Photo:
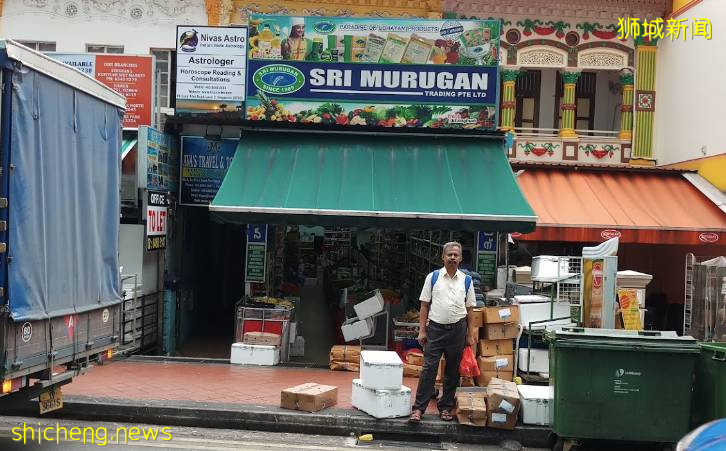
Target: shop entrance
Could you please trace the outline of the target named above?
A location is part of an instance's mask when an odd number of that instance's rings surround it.
[[[244,226],[214,222],[206,208],[190,207],[182,207],[184,229],[181,231],[182,249],[179,272],[182,276],[181,291],[189,294],[180,298],[178,303],[177,326],[177,335],[180,344],[177,355],[187,357],[229,358],[230,345],[233,341],[234,321],[234,305],[242,296],[244,287],[241,281],[244,257]]]

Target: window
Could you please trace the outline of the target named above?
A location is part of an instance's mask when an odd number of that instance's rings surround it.
[[[156,60],[155,72],[156,84],[159,89],[158,97],[157,101],[160,108],[170,108],[170,77],[172,66],[172,59],[173,51],[166,49],[151,49],[151,54],[155,56]]]
[[[124,46],[102,45],[94,45],[86,44],[86,51],[90,53],[107,53],[120,54],[124,53]]]
[[[539,109],[541,81],[541,71],[537,70],[528,70],[521,73],[517,79],[515,90],[516,103],[515,112],[515,127],[520,128],[539,128]]]
[[[52,52],[56,51],[56,42],[32,41],[24,41],[20,40],[19,43],[32,49],[37,51],[44,52]]]
[[[576,89],[576,114],[574,128],[578,130],[594,130],[595,110],[595,98],[597,75],[595,72],[582,72],[577,80]],[[555,118],[554,128],[561,128],[562,118],[560,107],[564,90],[561,74],[558,70],[556,78]]]

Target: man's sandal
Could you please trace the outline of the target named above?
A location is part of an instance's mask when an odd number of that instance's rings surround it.
[[[445,410],[447,409],[440,411],[440,416],[441,420],[446,421],[451,421],[453,420],[453,416],[450,410]]]
[[[422,413],[419,409],[414,409],[411,414],[408,421],[411,423],[420,423],[421,421]]]

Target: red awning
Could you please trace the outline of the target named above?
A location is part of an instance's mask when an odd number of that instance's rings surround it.
[[[651,172],[578,170],[566,168],[527,168],[516,178],[526,198],[539,218],[534,233],[519,235],[517,239],[544,241],[599,242],[619,235],[622,242],[661,244],[726,244],[726,214],[679,173]]]

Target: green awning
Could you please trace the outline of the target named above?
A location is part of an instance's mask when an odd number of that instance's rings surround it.
[[[251,133],[241,139],[229,169],[210,209],[217,218],[224,222],[321,225],[339,225],[411,229],[436,228],[454,230],[495,230],[526,233],[533,230],[537,218],[518,187],[504,152],[501,140],[489,138],[455,138],[451,137],[293,133]]]
[[[122,140],[122,144],[120,150],[121,156],[122,161],[126,156],[133,148],[135,146],[136,146],[138,140],[135,138],[126,138]]]

